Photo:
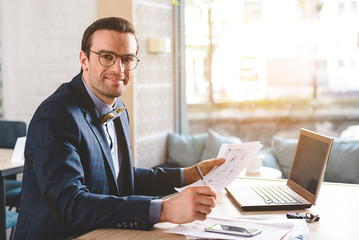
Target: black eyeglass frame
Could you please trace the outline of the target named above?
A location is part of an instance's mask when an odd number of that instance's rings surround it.
[[[118,59],[119,58],[120,58],[122,67],[126,68],[125,69],[130,71],[135,69],[140,61],[136,55],[129,54],[123,55],[118,55],[112,52],[106,52],[108,51],[100,52],[96,52],[90,49],[85,49],[88,51],[98,55],[99,57],[99,62],[102,66],[107,67],[109,67],[115,64]],[[114,55],[116,58],[112,63],[112,64],[107,66],[102,63],[101,62],[101,55],[102,53],[106,53]],[[127,68],[123,63],[122,59],[127,56],[131,56],[136,58],[137,59],[136,64],[133,68]]]
[[[320,218],[319,215],[315,215],[311,213],[308,212],[304,214],[302,214],[298,212],[289,212],[286,214],[287,218],[292,219],[304,219],[307,221],[305,222],[311,223],[319,221]]]

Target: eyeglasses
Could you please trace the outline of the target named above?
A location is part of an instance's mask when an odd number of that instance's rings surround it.
[[[140,61],[137,57],[137,56],[129,54],[125,55],[117,55],[111,52],[104,51],[102,52],[95,52],[89,49],[87,49],[88,51],[93,53],[99,55],[99,61],[102,66],[107,67],[114,65],[118,58],[120,58],[122,67],[123,67],[127,70],[134,70],[137,66],[139,61]]]
[[[289,218],[294,219],[292,218],[299,219],[304,219],[309,223],[311,223],[319,221],[320,218],[319,215],[315,215],[311,213],[301,214],[297,212],[290,212],[286,214],[287,218]]]

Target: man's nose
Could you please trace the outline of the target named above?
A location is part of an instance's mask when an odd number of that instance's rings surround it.
[[[114,70],[118,70],[120,72],[124,72],[125,69],[122,64],[121,58],[117,58],[116,62],[111,66]]]

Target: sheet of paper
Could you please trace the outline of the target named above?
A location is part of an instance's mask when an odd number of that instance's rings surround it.
[[[261,221],[261,224],[265,224],[275,226],[276,224],[280,224],[284,222],[290,222],[294,224],[294,227],[280,240],[299,240],[297,239],[305,240],[309,240],[309,231],[307,223],[304,219],[287,219],[284,214],[257,214],[253,215],[244,215],[240,217],[236,218],[237,219],[244,220]]]
[[[262,230],[262,233],[250,238],[255,240],[266,239],[281,239],[293,230],[300,221],[292,221],[288,219],[271,219],[263,220],[255,219],[257,220],[239,219],[227,219],[213,218],[209,217],[204,221],[196,221],[191,223],[178,225],[178,226],[174,228],[167,231],[167,232],[185,235],[198,238],[219,239],[248,239],[248,237],[244,237],[232,235],[216,233],[208,232],[207,233],[204,229],[215,224],[220,224],[236,226],[250,228],[254,228]]]
[[[226,160],[223,164],[215,168],[206,175],[205,174],[204,178],[207,184],[211,186],[218,192],[220,191],[230,184],[240,173],[248,164],[251,159],[254,158],[257,153],[262,147],[263,145],[258,142],[248,142],[250,143],[234,144],[222,144],[218,154],[217,158],[225,158]],[[198,186],[203,184],[199,179],[198,181],[194,183],[181,188],[176,188],[177,191],[181,191],[185,188],[189,186]]]
[[[14,162],[23,162],[24,160],[24,153],[25,147],[26,137],[18,137],[15,145],[11,160],[9,161]]]

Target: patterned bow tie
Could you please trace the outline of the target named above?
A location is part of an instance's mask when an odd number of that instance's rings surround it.
[[[110,112],[104,116],[101,123],[102,125],[106,125],[111,121],[120,116],[121,112],[127,108],[125,107],[120,107],[122,108],[115,109]]]

